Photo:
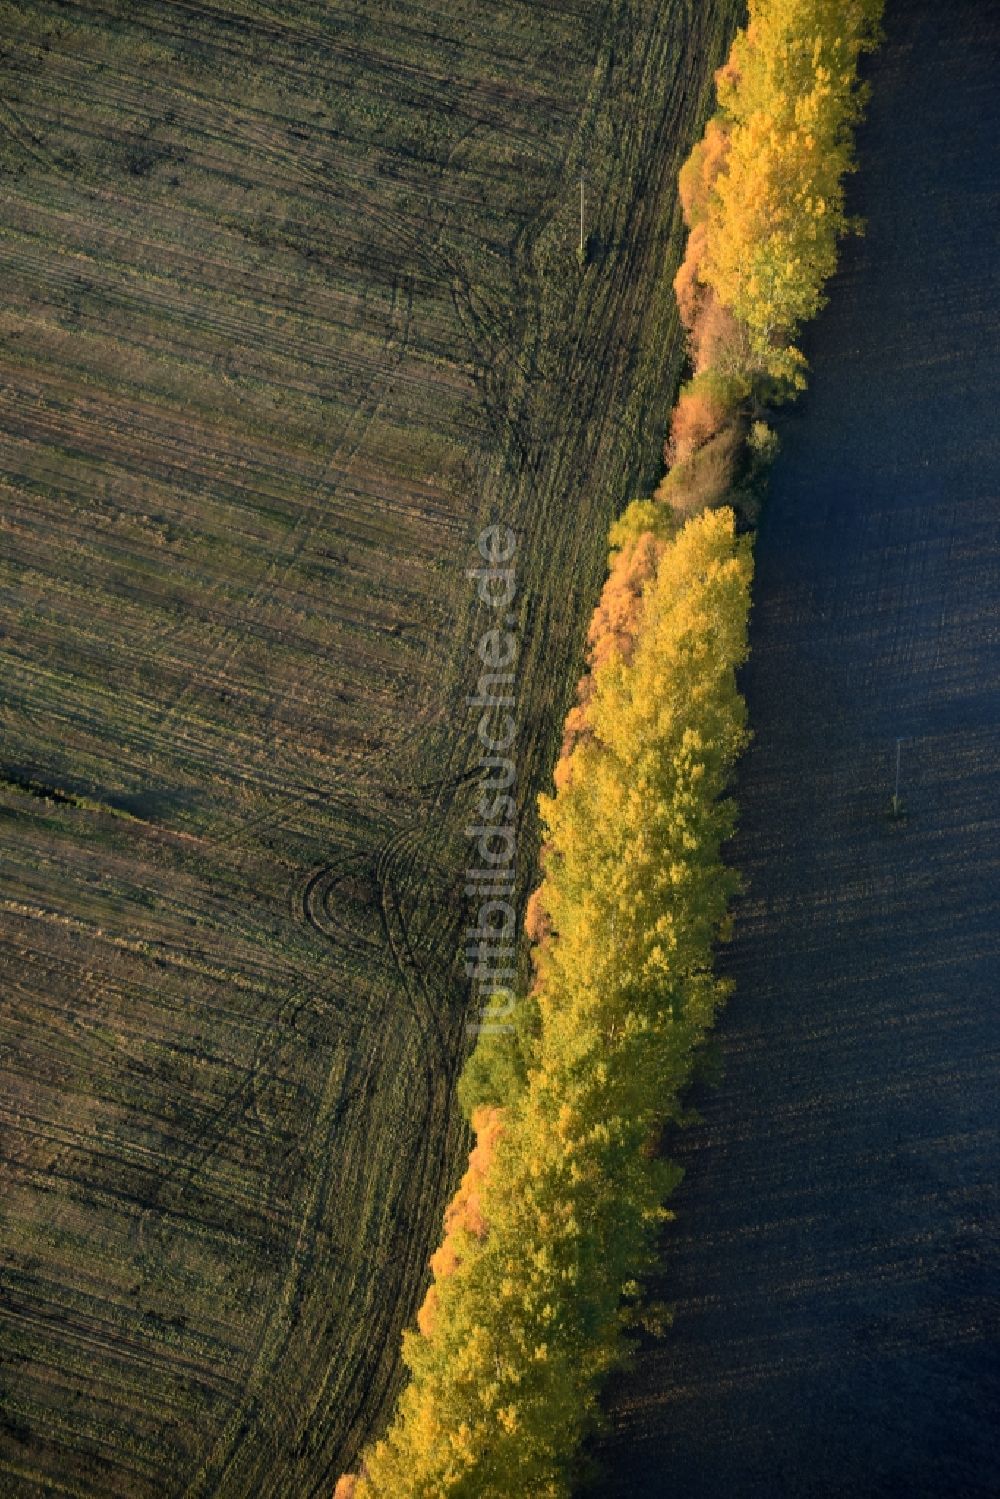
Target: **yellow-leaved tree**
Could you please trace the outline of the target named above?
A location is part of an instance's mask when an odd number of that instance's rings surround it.
[[[793,344],[801,325],[821,308],[823,286],[835,269],[837,241],[850,226],[845,212],[843,178],[853,165],[852,136],[864,99],[857,80],[858,55],[875,44],[883,0],[751,0],[749,26],[737,36],[728,62],[716,78],[721,118],[715,133],[726,141],[725,160],[714,179],[699,233],[704,251],[697,270],[700,278],[748,332],[753,356],[760,371],[801,385],[803,358]]]
[[[863,94],[857,84],[858,57],[875,39],[882,0],[750,0],[749,20],[717,78],[720,109],[681,174],[680,192],[690,237],[675,286],[694,367],[671,418],[667,455],[672,467],[652,499],[633,501],[612,529],[609,575],[588,635],[589,668],[569,717],[552,797],[542,797],[543,879],[525,914],[535,967],[532,989],[519,999],[509,1035],[483,1034],[461,1077],[459,1096],[478,1138],[465,1176],[446,1214],[444,1241],[431,1260],[432,1284],[403,1351],[410,1377],[385,1437],[365,1452],[359,1473],[341,1478],[334,1499],[564,1499],[571,1491],[572,1460],[596,1415],[601,1378],[618,1360],[676,1172],[656,1148],[663,1125],[678,1115],[693,1056],[727,990],[711,964],[737,880],[720,855],[735,817],[726,782],[747,734],[735,673],[745,656],[751,565],[750,538],[737,536],[732,503],[746,504],[775,450],[774,435],[753,408],[803,382],[797,330],[818,308],[847,220],[842,189]]]
[[[366,1455],[355,1499],[432,1499],[436,1496],[563,1496],[569,1493],[568,1461],[594,1417],[600,1380],[620,1355],[623,1311],[646,1264],[674,1172],[648,1148],[677,1105],[693,1054],[726,989],[712,969],[713,946],[722,931],[735,878],[719,852],[734,823],[725,783],[745,738],[744,709],[734,675],[745,654],[751,564],[748,540],[736,538],[733,512],[723,509],[697,516],[662,550],[642,596],[641,626],[627,654],[612,650],[594,670],[586,733],[572,747],[560,791],[540,801],[546,845],[541,901],[549,932],[537,951],[535,994],[538,1018],[522,1092],[512,1099],[482,1104],[476,1117],[493,1130],[488,1164],[475,1178],[476,1212],[458,1211],[471,1192],[468,1177],[450,1218],[446,1273],[438,1273],[430,1292],[433,1313],[406,1337],[404,1354],[411,1376],[388,1434]]]

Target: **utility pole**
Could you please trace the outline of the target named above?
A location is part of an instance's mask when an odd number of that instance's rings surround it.
[[[893,817],[899,818],[901,809],[899,793],[902,738],[897,738],[896,745],[895,780],[891,806]]]
[[[581,171],[580,182],[580,224],[578,252],[578,259],[582,267],[585,259],[585,176]]]

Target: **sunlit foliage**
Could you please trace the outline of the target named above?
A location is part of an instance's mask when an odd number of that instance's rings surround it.
[[[844,208],[844,177],[853,168],[853,130],[865,98],[857,78],[858,57],[875,42],[882,0],[751,0],[749,26],[737,36],[729,61],[717,76],[720,116],[705,140],[725,139],[725,156],[703,144],[685,171],[693,181],[689,189],[689,221],[701,243],[697,276],[748,331],[753,360],[763,373],[801,385],[803,357],[794,344],[799,328],[822,306],[824,285],[835,269],[838,240],[851,226]]]
[[[682,171],[679,188],[690,240],[674,286],[694,368],[671,417],[666,454],[670,467],[652,499],[633,501],[612,529],[608,576],[588,633],[588,667],[569,715],[552,796],[541,797],[543,880],[528,904],[525,927],[532,945],[533,983],[514,1008],[510,1031],[484,1033],[464,1072],[459,1095],[478,1137],[467,1172],[446,1216],[444,1241],[432,1260],[434,1279],[403,1354],[411,1376],[387,1435],[367,1453],[351,1499],[507,1499],[515,1494],[557,1499],[570,1493],[572,1457],[595,1419],[601,1377],[618,1362],[676,1171],[656,1148],[665,1123],[676,1117],[698,1048],[727,990],[711,963],[738,880],[720,857],[735,814],[725,786],[747,732],[734,674],[745,657],[751,564],[750,540],[737,535],[734,501],[746,521],[778,445],[761,405],[801,385],[804,360],[793,344],[802,322],[817,312],[847,221],[842,191],[863,94],[857,83],[857,59],[875,40],[882,0],[751,0],[749,22],[717,77],[719,109]]]
[[[675,1173],[650,1147],[677,1105],[696,1048],[726,991],[711,963],[737,877],[721,862],[720,847],[732,828],[734,805],[724,796],[728,774],[745,738],[744,709],[733,676],[745,653],[750,570],[749,542],[736,537],[733,513],[722,509],[694,518],[663,550],[643,593],[641,624],[628,657],[615,651],[594,668],[586,734],[572,748],[563,788],[541,802],[546,848],[539,903],[546,913],[549,935],[537,952],[537,1033],[527,1039],[527,1081],[502,1107],[484,1107],[474,1116],[478,1144],[448,1217],[419,1331],[407,1335],[404,1355],[412,1376],[389,1434],[368,1453],[356,1497],[567,1495],[567,1460],[594,1417],[600,1378],[620,1357],[621,1329]]]

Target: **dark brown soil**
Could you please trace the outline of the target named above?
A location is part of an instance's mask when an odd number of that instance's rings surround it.
[[[390,1410],[402,1378],[400,1335],[421,1302],[445,1204],[465,1168],[469,1141],[452,1085],[473,1037],[463,934],[477,908],[464,894],[479,787],[478,644],[488,620],[468,573],[488,518],[516,530],[518,892],[526,898],[537,848],[536,794],[548,783],[606,561],[611,514],[653,481],[683,344],[669,289],[683,235],[673,182],[703,120],[737,0],[484,4],[460,0],[27,0],[0,6],[0,1486],[1,1499],[324,1499]],[[579,169],[586,167],[587,265],[577,264]]]
[[[887,46],[871,68],[874,94],[853,193],[868,235],[851,245],[811,342],[812,390],[782,425],[783,449],[760,534],[748,697],[756,738],[740,779],[743,825],[733,855],[749,879],[728,964],[739,986],[720,1028],[725,1081],[699,1101],[703,1119],[677,1146],[687,1175],[665,1245],[660,1294],[676,1302],[675,1328],[614,1391],[601,1496],[685,1496],[978,1495],[999,1492],[996,1179],[1000,655],[998,525],[1000,325],[1000,7],[981,0],[890,4]],[[899,736],[903,819],[887,819]]]

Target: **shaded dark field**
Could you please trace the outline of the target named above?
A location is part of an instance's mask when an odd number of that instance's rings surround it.
[[[725,1081],[699,1101],[704,1119],[677,1147],[688,1177],[674,1200],[678,1221],[666,1240],[660,1294],[677,1303],[675,1328],[615,1390],[602,1495],[681,1495],[694,1499],[774,1495],[973,1495],[996,1491],[998,1241],[996,1224],[998,896],[1000,513],[1000,289],[995,258],[1000,228],[1000,10],[970,1],[890,5],[887,48],[871,67],[874,95],[852,196],[868,222],[867,238],[851,245],[811,342],[812,390],[782,426],[784,446],[760,534],[748,698],[756,738],[741,775],[742,829],[733,852],[748,881],[727,963],[739,986],[720,1028]],[[902,735],[902,823],[887,821],[896,737]]]
[[[549,775],[605,561],[609,516],[656,475],[665,413],[682,354],[669,286],[681,239],[675,173],[704,119],[711,70],[728,42],[736,0],[483,4],[346,0],[0,0],[0,1185],[0,1494],[162,1499],[177,1495],[326,1496],[394,1395],[401,1326],[412,1318],[467,1141],[451,1088],[468,1043],[462,940],[478,712],[472,714],[475,534],[494,513],[518,529],[520,882],[532,877],[535,795]],[[578,177],[586,168],[589,265],[576,263]]]

